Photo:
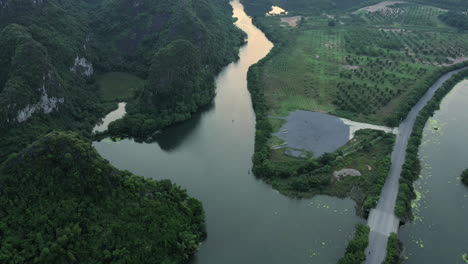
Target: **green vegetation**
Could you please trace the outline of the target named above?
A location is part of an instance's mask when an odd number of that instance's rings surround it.
[[[198,249],[199,243],[205,236],[204,212],[200,202],[188,196],[186,192],[168,181],[156,181],[136,176],[126,171],[119,171],[98,155],[89,142],[76,134],[55,132],[43,137],[21,152],[13,155],[0,166],[0,231],[1,235],[0,252],[0,263],[183,263]]]
[[[464,184],[468,186],[468,169],[464,171],[463,172],[461,176],[461,180]]]
[[[272,5],[280,6],[284,9],[291,13],[302,15],[304,14],[309,15],[313,14],[318,15],[324,12],[334,12],[347,9],[365,3],[372,2],[368,0],[290,0],[286,1],[276,0],[242,0],[242,4],[243,3],[248,14],[254,16],[262,16],[266,13],[271,10]]]
[[[170,15],[164,12],[159,18],[161,23],[168,25],[158,37],[156,46],[149,41],[142,41],[142,51],[134,55],[137,63],[141,60],[146,63],[142,65],[138,64],[136,66],[143,76],[147,77],[148,81],[136,100],[129,102],[127,115],[109,126],[109,133],[114,136],[128,136],[140,138],[149,138],[159,129],[190,118],[194,112],[211,102],[214,96],[214,76],[220,71],[223,66],[237,58],[239,46],[244,42],[244,33],[232,24],[232,13],[227,1],[208,1],[193,1],[191,5],[187,5],[185,1],[171,1],[171,10],[176,14]],[[157,6],[151,6],[149,10],[160,14],[162,9]]]
[[[394,137],[379,131],[365,130],[357,132],[355,139],[344,146],[334,153],[326,154],[319,158],[295,158],[283,155],[282,149],[272,149],[270,159],[267,166],[255,170],[263,174],[263,179],[284,194],[296,197],[308,197],[318,194],[326,194],[341,197],[351,197],[357,202],[360,213],[367,214],[376,204],[390,167],[390,155]],[[335,176],[334,172],[350,168],[358,170],[362,175],[354,177],[350,176],[344,177]]]
[[[367,225],[359,224],[356,228],[353,239],[349,241],[347,246],[345,255],[338,262],[338,264],[355,264],[362,263],[366,260],[365,249],[367,248],[369,241],[369,235],[370,229]]]
[[[388,239],[387,248],[386,258],[385,259],[384,264],[396,264],[400,263],[399,257],[400,253],[400,243],[398,239],[398,237],[396,233],[391,233]]]
[[[453,10],[468,9],[468,2],[467,2],[463,0],[409,0],[412,2],[422,4],[432,5],[441,8]]]
[[[257,118],[255,148],[253,159],[254,166],[253,170],[256,176],[263,179],[284,194],[296,197],[308,197],[318,194],[327,194],[342,197],[351,197],[358,203],[359,213],[365,214],[376,205],[390,165],[389,158],[394,140],[394,136],[377,131],[358,131],[355,139],[334,153],[326,154],[319,158],[310,157],[305,159],[290,157],[284,154],[284,149],[272,149],[273,145],[278,145],[277,138],[270,136],[274,131],[278,131],[281,125],[277,119],[269,118],[270,108],[267,102],[268,95],[265,91],[264,79],[259,77],[260,72],[269,61],[277,57],[282,49],[282,44],[274,47],[270,54],[258,63],[250,68],[248,75],[249,88]],[[333,176],[333,172],[346,168],[353,168],[359,170],[363,176],[357,177],[348,177],[338,180]]]
[[[443,11],[434,7],[411,4],[401,4],[393,6],[390,11],[348,13],[339,12],[331,15],[305,16],[297,28],[282,25],[277,17],[257,17],[255,21],[280,48],[276,56],[264,63],[258,73],[264,87],[267,103],[271,115],[285,115],[290,111],[297,109],[325,112],[359,121],[396,126],[432,83],[454,63],[465,61],[468,54],[468,34],[462,34],[444,25],[438,17]],[[334,28],[329,26],[330,16],[336,21]]]
[[[232,12],[227,0],[175,1],[141,1],[137,5],[126,0],[108,1],[85,1],[57,0],[41,1],[19,0],[0,1],[0,102],[0,136],[4,139],[0,144],[0,161],[5,159],[9,153],[18,151],[40,136],[54,129],[78,131],[88,137],[93,126],[106,112],[116,106],[109,101],[128,99],[129,117],[123,121],[139,121],[125,123],[139,126],[146,122],[145,129],[149,134],[162,127],[190,117],[191,113],[210,102],[214,94],[214,77],[222,66],[236,59],[239,47],[245,35],[233,25]],[[172,62],[196,62],[198,66],[185,73],[181,84],[184,89],[170,89],[171,83],[158,79],[164,66],[167,74],[182,74]],[[177,60],[167,60],[164,65],[158,63],[162,52],[177,52],[171,48],[185,42],[191,48],[177,54]],[[143,84],[138,80],[134,91],[128,91],[125,86],[136,79],[125,74],[131,74],[148,81]],[[161,100],[169,100],[172,104],[156,105]],[[106,75],[105,72],[121,72],[121,74]],[[123,134],[132,135],[133,130],[128,130]]]
[[[92,128],[101,117],[115,107],[115,100],[128,100],[129,114],[125,124],[137,129],[121,131],[126,135],[150,134],[159,128],[190,117],[191,113],[211,101],[214,94],[214,77],[223,66],[237,58],[238,49],[245,35],[234,25],[228,0],[199,0],[195,1],[175,0],[143,1],[113,0],[91,1],[55,0],[40,1],[22,0],[0,0],[0,152],[0,208],[0,263],[183,263],[198,249],[198,244],[204,236],[204,217],[201,204],[167,181],[155,182],[116,170],[103,160],[81,136],[90,137]],[[71,130],[82,136],[63,134],[54,130]]]
[[[401,219],[412,219],[411,204],[412,200],[416,198],[414,191],[413,184],[419,177],[421,169],[420,160],[418,154],[419,146],[420,146],[423,135],[424,128],[427,121],[439,107],[442,100],[447,93],[458,83],[462,80],[468,77],[468,70],[464,70],[457,74],[447,81],[444,84],[436,93],[433,98],[423,109],[416,120],[408,145],[405,162],[403,168],[400,180],[399,192],[397,198],[395,213]]]
[[[257,127],[254,160],[254,173],[283,193],[300,197],[323,193],[344,197],[349,196],[356,200],[363,213],[375,206],[390,165],[388,159],[393,141],[390,136],[378,135],[359,135],[358,140],[371,143],[366,151],[358,150],[349,155],[342,155],[342,150],[318,159],[310,158],[300,159],[289,157],[283,149],[271,149],[282,142],[270,135],[280,128],[270,116],[284,116],[297,109],[329,113],[353,120],[396,127],[425,92],[443,74],[467,64],[468,50],[468,35],[444,23],[440,18],[447,13],[438,6],[427,5],[430,1],[397,4],[378,11],[371,12],[357,8],[365,6],[363,1],[357,1],[352,5],[346,7],[336,4],[332,9],[309,3],[320,11],[297,7],[308,4],[300,0],[284,3],[261,1],[255,4],[277,4],[288,11],[289,15],[275,16],[256,15],[254,21],[276,45],[266,58],[250,69],[248,79],[257,118]],[[351,177],[337,181],[331,176],[333,172],[351,165],[364,173],[362,177]],[[303,17],[296,28],[281,22],[280,17],[300,15]],[[261,7],[246,0],[247,5],[255,15],[260,13]],[[369,172],[362,168],[367,164],[381,170]],[[403,184],[401,192],[412,194],[412,189]]]
[[[98,76],[97,81],[102,98],[106,101],[126,101],[131,99],[142,90],[144,83],[141,79],[136,76],[123,72],[110,72]]]
[[[439,16],[440,19],[449,25],[462,30],[468,30],[468,15],[465,13],[461,12],[449,11]]]

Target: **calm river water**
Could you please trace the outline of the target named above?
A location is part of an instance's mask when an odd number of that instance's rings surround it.
[[[263,263],[267,264],[306,263],[334,264],[343,255],[347,241],[354,230],[354,225],[363,221],[355,215],[354,202],[350,200],[321,196],[306,200],[297,200],[288,198],[278,193],[251,174],[255,119],[246,79],[248,68],[266,55],[273,45],[260,30],[254,27],[239,1],[235,0],[232,4],[237,25],[248,34],[248,44],[240,49],[240,60],[229,65],[221,72],[216,81],[217,95],[211,108],[195,116],[192,120],[166,130],[160,134],[155,144],[141,144],[128,139],[118,142],[101,141],[93,143],[97,150],[116,167],[129,170],[136,174],[157,179],[170,179],[188,190],[189,194],[202,201],[206,212],[208,237],[193,260],[193,264],[216,264]]]
[[[454,264],[465,263],[462,258],[463,253],[468,253],[468,187],[462,185],[459,178],[463,170],[468,168],[468,116],[467,112],[468,96],[468,81],[463,81],[454,88],[443,100],[440,110],[427,123],[424,132],[423,142],[419,149],[419,153],[423,167],[420,179],[414,184],[419,196],[414,205],[415,222],[400,228],[400,238],[403,242],[409,259],[404,263],[413,264],[436,264],[447,263]]]

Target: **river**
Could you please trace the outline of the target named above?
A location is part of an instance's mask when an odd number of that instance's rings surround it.
[[[191,120],[165,130],[159,134],[155,143],[151,144],[138,143],[129,139],[116,142],[105,140],[93,144],[100,154],[118,168],[128,170],[136,174],[157,179],[169,179],[187,189],[189,194],[202,201],[206,212],[208,236],[192,261],[192,264],[225,264],[254,263],[277,264],[292,263],[299,264],[306,263],[335,264],[344,253],[347,242],[354,230],[354,226],[364,221],[355,215],[354,202],[349,199],[341,199],[325,196],[318,196],[312,199],[297,200],[283,196],[250,173],[254,143],[255,127],[255,118],[246,79],[248,68],[266,55],[273,46],[263,33],[253,25],[239,1],[235,0],[231,4],[234,10],[234,16],[238,18],[237,25],[248,34],[248,42],[240,51],[240,60],[225,67],[216,79],[217,93],[212,107],[194,116]]]
[[[421,177],[415,184],[415,188],[418,193],[418,198],[414,205],[415,221],[400,228],[400,237],[406,248],[405,252],[408,257],[407,264],[434,264],[447,263],[454,264],[465,263],[462,259],[462,255],[468,252],[468,188],[462,184],[459,177],[464,169],[468,168],[468,117],[467,113],[468,91],[468,81],[462,81],[443,99],[440,110],[426,123],[422,143],[419,149],[419,154],[422,166]]]

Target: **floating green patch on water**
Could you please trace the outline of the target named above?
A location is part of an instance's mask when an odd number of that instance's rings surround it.
[[[411,206],[414,209],[416,209],[420,207],[420,202],[423,196],[421,192],[417,190],[415,190],[416,198],[412,201]]]
[[[423,240],[421,239],[417,239],[419,240],[415,240],[415,242],[420,248],[424,248]]]

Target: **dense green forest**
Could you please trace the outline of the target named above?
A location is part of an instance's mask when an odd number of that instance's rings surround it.
[[[0,167],[0,263],[182,263],[186,261],[198,248],[200,242],[205,236],[204,212],[200,202],[188,196],[186,192],[168,181],[155,181],[136,176],[126,171],[119,171],[98,155],[90,142],[75,133],[54,132],[43,137],[19,153],[11,155]]]
[[[0,103],[0,136],[4,139],[0,144],[0,160],[4,160],[8,153],[20,150],[39,136],[56,129],[75,130],[87,136],[98,119],[115,106],[100,96],[99,85],[95,80],[100,74],[112,71],[128,72],[146,80],[144,87],[131,97],[128,107],[130,114],[116,132],[139,137],[152,133],[159,128],[189,118],[193,112],[210,102],[214,95],[214,75],[226,64],[236,59],[239,47],[245,36],[232,22],[232,12],[227,0],[177,1],[160,0],[156,1],[105,0],[93,1],[50,0],[46,1],[7,0],[0,2]],[[185,66],[180,62],[191,62]]]
[[[173,12],[165,12],[151,19],[158,22],[157,27],[167,27],[155,37],[142,42],[141,52],[130,55],[133,59],[139,74],[148,80],[142,92],[136,96],[136,100],[128,103],[128,113],[124,118],[113,123],[108,129],[112,136],[128,136],[146,138],[152,135],[156,130],[187,119],[201,107],[209,104],[214,96],[214,78],[223,66],[237,58],[239,46],[244,42],[244,33],[233,25],[232,14],[227,1],[194,1],[188,4],[184,1],[173,1],[167,8]],[[158,8],[156,12],[160,13],[164,8]]]
[[[120,132],[130,136],[153,133],[158,128],[189,118],[192,113],[210,102],[214,95],[214,76],[223,66],[237,58],[238,50],[244,39],[244,34],[233,25],[232,12],[228,0],[105,0],[97,1],[77,0],[0,0],[0,139],[0,213],[0,263],[184,263],[197,249],[205,235],[202,205],[169,181],[154,181],[116,170],[100,157],[85,138],[90,138],[92,128],[104,114],[116,107],[115,102],[123,96],[128,102],[129,115],[122,124],[137,130],[124,129]],[[130,92],[120,91],[122,95],[110,95],[103,85],[109,86],[108,72],[124,72],[126,80],[138,80],[138,87]],[[53,130],[72,131],[78,134],[61,133]]]

